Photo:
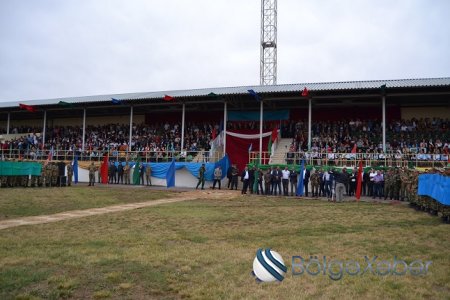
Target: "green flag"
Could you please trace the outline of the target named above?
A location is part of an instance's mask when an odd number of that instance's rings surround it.
[[[64,101],[60,101],[59,100],[58,105],[66,107],[73,107],[73,105],[74,104],[70,103]]]
[[[133,184],[135,185],[139,185],[140,183],[140,167],[141,157],[139,156],[138,155],[134,169],[133,176]]]

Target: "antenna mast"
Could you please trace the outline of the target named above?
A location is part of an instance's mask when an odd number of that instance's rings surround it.
[[[261,37],[260,60],[260,85],[276,85],[277,81],[277,0],[261,0]]]

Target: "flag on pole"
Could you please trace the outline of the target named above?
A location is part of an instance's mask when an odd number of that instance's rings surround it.
[[[356,154],[357,152],[357,144],[355,143],[351,151],[352,154]]]
[[[49,151],[47,161],[52,161],[53,153],[54,151],[53,144],[51,148]]]
[[[133,184],[135,185],[139,185],[140,183],[140,171],[144,171],[140,169],[141,158],[142,157],[138,156],[134,169],[133,176]]]
[[[173,159],[166,174],[166,178],[167,188],[174,187],[175,185],[175,159]]]
[[[216,138],[217,134],[217,131],[215,126],[212,131],[212,139],[214,140]]]
[[[106,153],[103,158],[103,162],[101,165],[101,171],[100,169],[101,175],[101,180],[102,184],[107,184],[108,182],[108,169],[109,153]]]
[[[384,84],[380,86],[380,87],[381,92],[384,96],[386,88],[386,84]]]
[[[73,168],[74,182],[76,185],[78,182],[78,158],[77,154],[74,158],[73,164]]]
[[[360,161],[357,175],[357,184],[356,193],[355,195],[357,200],[359,201],[361,195],[362,183],[363,176],[362,175],[362,161]]]
[[[309,94],[309,92],[307,88],[305,86],[301,94],[302,97],[307,97]]]
[[[248,92],[248,93],[254,97],[256,101],[260,102],[262,99],[262,97],[256,93],[253,89],[249,89]]]
[[[305,161],[306,160],[302,159],[301,166],[300,165],[299,179],[298,183],[296,196],[303,196],[303,179],[304,181],[303,175],[305,167]]]
[[[23,104],[19,104],[19,107],[22,109],[24,109],[30,112],[36,112],[36,108],[34,106]]]
[[[117,99],[115,98],[111,98],[111,100],[112,104],[119,105],[123,104],[122,100]]]
[[[166,101],[172,101],[176,98],[173,97],[168,95],[164,95],[163,100]]]
[[[252,150],[252,143],[251,143],[248,149],[248,152],[251,152]]]

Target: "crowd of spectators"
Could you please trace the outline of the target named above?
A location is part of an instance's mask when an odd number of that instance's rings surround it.
[[[382,143],[382,128],[380,120],[368,120],[352,119],[350,120],[313,122],[311,128],[312,137],[311,152],[328,153],[349,153],[353,152],[362,153],[381,153],[383,148]],[[449,119],[427,118],[426,119],[394,120],[388,123],[386,129],[386,148],[387,152],[401,153],[405,154],[416,153],[424,155],[445,154],[449,154],[450,131],[449,129],[450,123]],[[288,137],[293,139],[289,150],[291,152],[300,152],[308,150],[308,120],[290,121],[283,125],[281,132],[283,137]]]

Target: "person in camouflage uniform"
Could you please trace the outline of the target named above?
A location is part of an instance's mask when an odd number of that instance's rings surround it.
[[[123,169],[123,175],[125,179],[125,184],[128,185],[130,184],[130,169],[129,164],[127,161],[126,164]]]
[[[71,186],[73,174],[73,167],[71,163],[68,163],[67,166],[67,186]]]
[[[89,186],[94,186],[95,184],[95,176],[96,168],[93,161],[92,163],[91,161],[91,164],[88,169],[89,173]]]
[[[147,186],[151,186],[152,185],[151,180],[151,168],[150,163],[147,163],[145,167],[145,174],[146,178]]]
[[[385,200],[390,197],[391,201],[392,199],[391,195],[392,197],[393,183],[393,171],[394,170],[390,169],[384,174],[384,181],[385,187],[384,196],[384,200]]]
[[[315,170],[314,173],[311,174],[310,179],[312,190],[312,197],[316,197],[317,198],[319,194],[320,184],[319,171],[317,170]]]
[[[401,201],[405,201],[406,199],[406,190],[408,178],[408,173],[407,168],[403,167],[401,171],[400,172],[399,178],[400,178],[399,197]]]
[[[52,163],[52,173],[51,178],[52,182],[52,186],[57,186],[57,181],[59,173],[58,167],[56,163]]]
[[[52,169],[51,163],[50,162],[45,165],[45,183],[46,187],[50,187],[51,185]]]

